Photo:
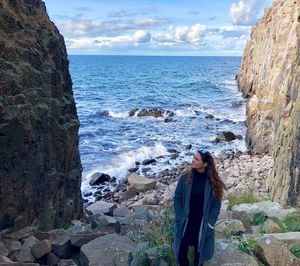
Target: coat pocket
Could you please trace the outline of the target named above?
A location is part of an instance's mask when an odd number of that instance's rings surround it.
[[[207,260],[211,259],[214,253],[215,245],[215,231],[214,227],[213,229],[209,226],[207,226],[206,234],[205,237],[205,241],[203,251],[203,256],[205,260]]]

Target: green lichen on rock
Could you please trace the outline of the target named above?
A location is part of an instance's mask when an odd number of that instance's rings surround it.
[[[71,220],[80,218],[82,214],[81,195],[80,189],[82,168],[78,148],[78,136],[79,122],[73,97],[71,77],[68,68],[68,60],[63,38],[47,15],[45,4],[40,0],[31,1],[13,0],[2,0],[0,4],[1,15],[0,20],[0,138],[0,221],[0,230],[8,226],[16,229],[31,224],[34,218],[38,218],[40,229],[48,230]]]

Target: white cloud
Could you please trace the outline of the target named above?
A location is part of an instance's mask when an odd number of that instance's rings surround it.
[[[117,9],[111,10],[108,14],[109,17],[116,17],[120,18],[121,17],[125,17],[141,15],[148,15],[151,13],[155,13],[159,12],[157,9],[153,8],[142,8],[135,10],[127,10],[120,8],[122,9]]]
[[[84,37],[110,36],[122,34],[126,31],[140,30],[156,27],[170,23],[169,19],[163,18],[159,18],[137,19],[124,21],[118,20],[110,20],[98,21],[86,19],[69,19],[56,21],[56,23],[59,29],[65,37],[71,38]]]
[[[269,0],[241,0],[238,4],[234,3],[232,5],[229,12],[229,15],[232,23],[236,25],[252,25],[257,21],[259,12],[261,11],[262,7],[266,6],[267,3],[269,3]]]
[[[148,32],[143,30],[139,30],[135,32],[133,36],[133,41],[134,39],[135,43],[142,43],[149,42],[151,39],[151,34]]]
[[[140,44],[149,42],[151,39],[151,34],[148,32],[142,30],[138,30],[131,36],[123,35],[119,36],[107,37],[99,36],[101,37],[88,37],[70,38],[66,38],[66,42],[68,49],[92,49],[105,48],[126,47],[130,46],[135,45],[135,46]]]
[[[234,25],[217,27],[210,27],[200,24],[195,24],[190,26],[171,26],[167,29],[159,32],[144,30],[138,30],[125,33],[115,36],[82,36],[66,38],[66,43],[69,50],[75,49],[84,51],[85,50],[97,52],[105,51],[130,50],[139,50],[156,52],[165,51],[195,51],[227,51],[231,53],[235,52],[240,52],[241,53],[249,36],[251,27]]]
[[[160,32],[156,34],[153,38],[153,40],[159,43],[170,43],[177,44],[192,43],[196,45],[199,45],[202,38],[204,37],[206,29],[206,26],[201,24],[195,24],[195,25],[188,27],[190,26],[180,26],[176,27],[172,26],[169,28],[169,32]]]

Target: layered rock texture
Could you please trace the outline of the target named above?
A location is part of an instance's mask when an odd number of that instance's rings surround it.
[[[299,179],[300,155],[300,93],[300,4],[299,0],[276,0],[271,8],[265,10],[265,14],[252,30],[250,39],[245,48],[240,72],[237,77],[239,88],[248,99],[247,112],[247,124],[248,128],[246,141],[251,149],[255,152],[272,154],[274,159],[274,167],[269,181],[274,199],[283,204],[300,205],[300,183]]]
[[[0,0],[0,7],[0,230],[7,227],[18,228],[32,223],[36,217],[41,229],[49,229],[81,216],[82,212],[80,187],[82,166],[80,160],[78,145],[78,136],[79,122],[73,97],[71,77],[69,73],[67,56],[63,38],[53,23],[49,20],[44,3],[39,0]]]

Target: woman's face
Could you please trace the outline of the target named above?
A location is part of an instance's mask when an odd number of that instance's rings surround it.
[[[192,168],[199,169],[204,169],[207,165],[207,163],[203,162],[201,156],[198,152],[196,152],[192,161]]]

